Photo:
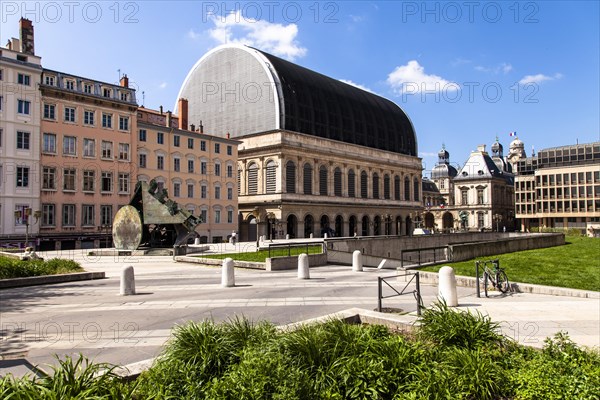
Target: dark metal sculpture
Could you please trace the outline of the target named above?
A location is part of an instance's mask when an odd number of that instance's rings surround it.
[[[145,182],[138,182],[129,205],[121,208],[115,216],[113,224],[113,240],[117,249],[128,250],[134,250],[141,246],[158,247],[170,247],[179,246],[187,243],[188,238],[196,235],[195,228],[202,222],[200,217],[195,216],[186,210],[179,207],[176,202],[168,198],[167,190],[159,188],[153,179],[149,184]]]

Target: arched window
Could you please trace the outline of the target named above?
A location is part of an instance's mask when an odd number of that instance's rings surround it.
[[[378,199],[379,199],[379,175],[376,173],[374,173],[373,176],[373,198]]]
[[[399,201],[400,199],[401,201],[401,194],[400,196],[401,190],[400,186],[401,184],[400,177],[396,175],[394,178],[394,199]]]
[[[368,177],[366,171],[362,171],[361,174],[361,180],[360,184],[361,194],[361,198],[367,198],[368,196]]]
[[[321,165],[319,169],[319,194],[323,196],[327,196],[328,194],[328,173],[327,168],[323,165]]]
[[[408,176],[406,176],[404,182],[404,200],[406,201],[410,201],[410,180]]]
[[[354,171],[351,168],[348,173],[348,196],[352,198],[356,197],[356,192],[355,183],[356,179]]]
[[[384,177],[384,199],[390,199],[390,176],[387,174],[385,174]]]
[[[248,192],[246,192],[250,195],[254,195],[258,193],[258,165],[255,163],[251,163],[248,167]]]
[[[420,197],[419,195],[420,191],[420,184],[418,178],[415,177],[414,180],[414,201],[419,201]]]
[[[275,161],[271,160],[267,162],[266,167],[266,193],[275,193],[276,191],[276,166]]]
[[[286,192],[289,193],[296,193],[296,166],[294,162],[289,160],[286,164]]]
[[[309,214],[305,216],[304,221],[304,236],[305,238],[309,238],[311,234],[315,233],[314,232],[313,230],[314,226],[314,219],[312,215]]]
[[[369,234],[369,222],[370,224],[369,217],[367,216],[363,216],[362,221],[362,230],[361,235],[364,236],[368,236]]]
[[[334,195],[338,197],[342,197],[342,174],[340,168],[335,168],[334,173]]]
[[[305,163],[303,169],[303,190],[304,194],[312,194],[312,173],[313,169],[311,165],[307,163]]]

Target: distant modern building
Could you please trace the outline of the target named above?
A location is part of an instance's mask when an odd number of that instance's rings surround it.
[[[432,169],[432,180],[444,201],[438,206],[432,206],[424,216],[426,227],[445,232],[460,230],[493,230],[497,231],[514,230],[515,221],[514,206],[514,177],[510,163],[504,158],[502,145],[497,140],[492,146],[492,157],[486,150],[486,145],[479,145],[476,151],[471,152],[469,158],[461,168],[457,169],[449,164],[449,154],[444,147],[438,154],[439,158],[438,164]]]
[[[541,150],[536,156],[516,159],[517,173],[515,185],[516,191],[516,217],[520,220],[521,231],[543,228],[573,228],[593,234],[600,232],[600,142],[584,144],[569,145]],[[520,140],[516,145],[521,145]]]
[[[238,229],[237,184],[237,149],[239,141],[231,139],[205,134],[203,126],[188,125],[187,108],[187,100],[179,99],[178,103],[179,117],[168,112],[152,110],[140,107],[137,112],[137,146],[135,150],[137,167],[137,181],[148,182],[153,179],[158,183],[159,188],[167,189],[169,197],[191,213],[202,218],[203,222],[197,228],[197,234],[203,243],[213,242],[217,243],[227,239],[233,231]]]
[[[413,221],[422,209],[421,159],[417,157],[417,139],[411,121],[401,108],[389,100],[250,47],[227,45],[212,50],[200,59],[191,70],[182,86],[179,96],[189,100],[189,119],[198,125],[201,121],[207,131],[223,137],[228,135],[241,141],[238,164],[241,240],[254,240],[258,234],[268,238],[321,236],[384,235],[410,234],[414,226]]]
[[[9,246],[24,245],[27,232],[30,240],[39,230],[40,204],[40,100],[38,88],[42,71],[41,58],[34,54],[34,32],[32,22],[22,18],[19,23],[20,27],[20,39],[12,38],[8,43],[6,48],[0,48],[0,227],[0,240]]]
[[[136,168],[134,155],[137,126],[136,115],[137,106],[135,90],[129,87],[127,75],[122,77],[119,86],[48,69],[44,69],[39,87],[41,95],[41,129],[42,133],[41,148],[41,207],[40,236],[42,249],[88,248],[113,245],[110,241],[112,222],[118,208],[129,203],[135,182]]]

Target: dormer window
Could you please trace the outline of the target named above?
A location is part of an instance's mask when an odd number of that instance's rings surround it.
[[[65,83],[65,88],[68,90],[74,90],[75,84],[75,82],[71,80],[66,80]]]
[[[92,94],[92,85],[87,83],[84,83],[83,87],[84,89],[84,93],[91,94]]]
[[[111,96],[111,89],[107,88],[103,88],[103,97],[105,97],[110,98]]]
[[[55,84],[55,77],[53,76],[46,76],[45,79],[45,84],[49,86],[54,86]]]
[[[121,101],[128,101],[128,93],[126,92],[122,92],[121,91],[120,96]]]

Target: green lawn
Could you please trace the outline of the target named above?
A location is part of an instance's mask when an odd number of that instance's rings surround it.
[[[237,261],[260,262],[265,262],[269,255],[269,250],[261,250],[256,252],[231,253],[227,253],[211,255],[196,256],[200,258],[219,259],[231,258]],[[288,254],[288,248],[273,248],[270,252],[270,257],[278,257],[297,256],[303,253],[312,254],[318,254],[322,253],[322,245],[312,245],[307,247],[305,246],[291,247]]]
[[[484,257],[469,261],[447,264],[455,270],[456,275],[475,276],[475,260],[489,260],[499,258],[501,266],[506,272],[510,281],[587,290],[600,291],[600,239],[574,236],[566,236],[566,245],[548,248],[531,250]],[[442,265],[423,268],[423,270],[437,272]]]

